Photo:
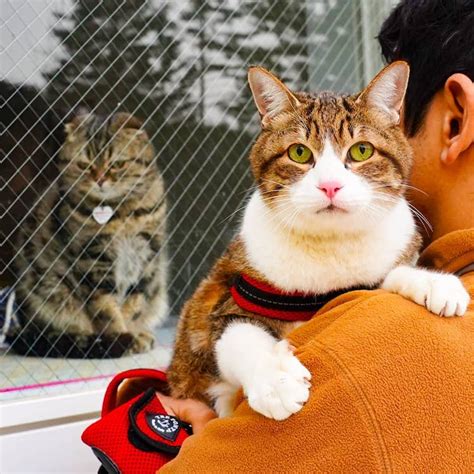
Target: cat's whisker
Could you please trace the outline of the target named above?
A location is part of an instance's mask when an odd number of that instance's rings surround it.
[[[424,214],[411,203],[407,201],[407,203],[411,211],[418,219],[427,233],[433,232],[433,228],[431,224]],[[397,203],[398,199],[394,197],[387,194],[375,191],[374,194],[377,200],[384,202]],[[376,189],[381,189],[385,187],[389,187],[389,185],[385,186],[380,186]],[[427,194],[417,188],[413,187],[412,188],[417,190],[427,195]]]
[[[410,204],[408,204],[411,210],[420,221],[427,232],[432,232],[433,228],[426,216],[413,205],[409,203]]]
[[[424,191],[417,187],[411,185],[405,184],[403,186],[408,189],[414,190],[428,197],[429,195],[428,193]]]
[[[414,190],[426,196],[430,196],[427,193],[419,188],[409,184],[403,183],[390,182],[390,183],[376,185],[372,185],[372,189],[380,189],[395,188],[399,185],[401,187],[408,189]]]
[[[427,234],[428,234],[432,232],[432,227],[430,223],[426,221],[425,220],[422,216],[420,216],[415,213],[414,213],[418,219]]]
[[[291,209],[291,207],[290,206],[284,203],[276,203],[270,208],[266,208],[263,210],[265,214],[265,216],[271,219],[275,219],[277,217],[284,214],[286,210],[287,211]]]
[[[433,228],[431,224],[424,214],[420,211],[411,203],[407,202],[408,205],[411,211],[418,219],[424,228],[426,232],[432,232]],[[390,203],[397,203],[398,199],[394,197],[381,193],[375,192],[374,195],[376,200],[383,202]]]
[[[229,221],[232,217],[241,212],[246,208],[247,204],[244,204],[244,205],[240,207],[227,216],[218,223],[220,225],[224,223]]]
[[[370,220],[371,223],[376,221],[380,215],[378,211],[379,208],[377,207],[371,207],[367,209],[366,217]]]
[[[299,213],[299,211],[296,207],[290,215],[290,216],[287,217],[286,222],[286,228],[290,231],[293,227],[294,222],[296,219]]]
[[[400,198],[388,195],[383,193],[375,192],[374,195],[376,200],[384,202],[397,203],[399,203],[400,202]]]
[[[238,192],[237,195],[247,194],[249,195],[254,194],[252,193],[258,189],[258,187],[257,185],[253,185],[248,188],[249,189],[244,189]]]
[[[289,184],[287,184],[265,178],[261,180],[264,182],[266,182],[271,184],[275,184],[282,187],[283,188],[289,188],[292,186]],[[269,192],[276,192],[273,190],[271,191],[266,191]]]

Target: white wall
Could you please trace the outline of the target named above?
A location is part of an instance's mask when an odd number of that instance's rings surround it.
[[[0,405],[0,470],[1,474],[19,473],[97,473],[99,464],[89,447],[83,444],[80,437],[85,428],[99,416],[97,410],[101,405],[103,394],[103,390],[91,392],[81,392],[71,395],[43,398],[12,402],[5,402]]]

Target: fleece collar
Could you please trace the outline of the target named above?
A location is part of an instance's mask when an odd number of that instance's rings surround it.
[[[463,269],[474,263],[474,228],[451,232],[441,237],[430,244],[422,253],[419,260],[420,265],[425,266],[452,273],[463,272]]]
[[[261,281],[256,280],[244,274],[240,274],[236,279],[230,290],[233,298],[236,304],[243,309],[252,313],[269,318],[287,321],[306,321],[312,318],[319,309],[334,298],[349,291],[360,289],[367,289],[359,287],[340,290],[320,295],[309,295],[299,292],[294,292],[288,293]]]

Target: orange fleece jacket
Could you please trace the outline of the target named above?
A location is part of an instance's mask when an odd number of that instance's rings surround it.
[[[273,421],[253,412],[245,400],[240,403],[232,417],[211,421],[202,432],[187,439],[179,455],[160,470],[160,474],[179,473],[358,472],[474,472],[474,309],[472,302],[465,317],[441,318],[400,296],[377,290],[352,292],[338,298],[327,305],[310,321],[293,332],[289,338],[296,349],[296,354],[313,375],[310,399],[300,412],[284,421]],[[456,273],[474,261],[474,229],[448,234],[430,245],[419,260],[422,265]],[[474,290],[474,267],[460,277],[473,298]]]

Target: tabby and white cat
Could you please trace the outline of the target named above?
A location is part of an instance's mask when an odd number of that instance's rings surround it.
[[[265,416],[281,420],[300,410],[309,395],[310,374],[293,354],[287,342],[282,338],[332,297],[349,289],[382,287],[425,305],[430,311],[444,316],[461,315],[465,312],[469,298],[460,281],[452,275],[436,273],[414,267],[421,241],[404,194],[412,158],[411,150],[399,126],[399,117],[410,70],[405,62],[396,62],[386,68],[360,93],[354,96],[294,93],[268,71],[255,66],[249,70],[249,82],[262,122],[262,130],[250,153],[250,163],[258,187],[246,207],[240,232],[184,307],[179,324],[174,356],[168,374],[173,396],[198,398],[214,405],[220,415],[228,413],[236,390],[242,386],[251,407]]]
[[[163,180],[155,162],[156,156],[152,145],[138,118],[124,113],[117,113],[108,119],[91,114],[77,117],[66,126],[66,137],[59,156],[60,175],[57,182],[37,205],[20,232],[16,265],[19,280],[16,288],[21,328],[9,337],[14,350],[22,354],[53,357],[94,358],[115,357],[149,350],[153,345],[152,327],[164,319],[167,309],[167,295],[166,291],[167,265],[165,253],[162,247],[165,236],[166,209]]]

